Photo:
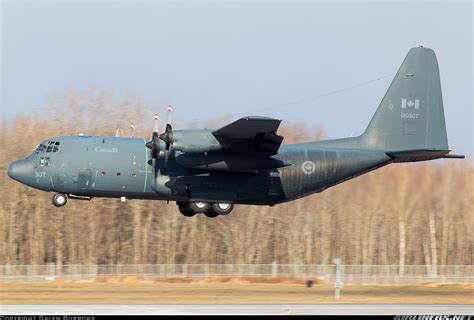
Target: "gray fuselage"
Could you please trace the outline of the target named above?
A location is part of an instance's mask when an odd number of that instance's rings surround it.
[[[329,187],[389,163],[393,160],[381,151],[321,147],[319,142],[286,145],[282,145],[278,154],[272,158],[286,162],[287,166],[275,169],[256,171],[234,171],[231,167],[224,172],[221,165],[220,170],[192,169],[180,165],[174,159],[180,155],[179,151],[169,159],[166,171],[161,170],[163,160],[159,157],[155,164],[151,159],[150,150],[145,147],[146,139],[115,137],[83,136],[66,136],[46,140],[40,144],[46,146],[52,142],[53,147],[36,148],[34,152],[15,166],[16,173],[9,171],[10,175],[20,182],[37,189],[87,197],[125,197],[129,199],[149,199],[179,201],[231,202],[238,204],[275,204],[296,199],[316,192],[320,192]],[[232,161],[238,164],[240,155],[232,155]],[[155,177],[153,165],[157,168],[158,175]],[[243,157],[242,161],[249,161]]]

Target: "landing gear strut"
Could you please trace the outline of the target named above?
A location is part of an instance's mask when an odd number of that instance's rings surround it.
[[[67,198],[66,194],[61,193],[57,193],[53,195],[52,200],[53,205],[57,207],[61,207],[65,205],[67,202]]]

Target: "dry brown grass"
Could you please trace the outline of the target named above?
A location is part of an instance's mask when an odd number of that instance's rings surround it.
[[[262,283],[273,283],[296,284],[305,284],[306,280],[297,279],[286,277],[218,277],[218,276],[203,278],[175,277],[150,279],[140,276],[126,276],[122,277],[101,277],[93,279],[67,280],[61,280],[61,283],[74,283],[78,284],[85,283],[130,283],[135,284],[139,283],[143,284],[158,283],[182,283],[205,284],[216,284],[220,283],[237,284]],[[330,284],[329,282],[319,279],[314,279],[312,284]]]
[[[75,304],[79,303],[92,304],[193,304],[274,303],[378,303],[451,304],[470,304],[474,302],[472,285],[454,284],[456,283],[405,285],[346,285],[342,290],[342,297],[339,301],[334,299],[334,287],[326,283],[317,283],[311,288],[307,288],[303,281],[287,279],[272,280],[268,279],[230,278],[216,278],[196,280],[177,278],[158,281],[142,279],[116,279],[111,278],[100,281],[50,282],[33,283],[29,282],[6,282],[0,283],[0,301],[5,304]]]

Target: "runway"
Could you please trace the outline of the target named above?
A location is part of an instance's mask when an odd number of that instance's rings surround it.
[[[283,315],[287,314],[298,315],[473,315],[474,305],[451,305],[409,304],[225,304],[201,304],[175,305],[171,304],[155,305],[122,305],[118,304],[98,305],[75,304],[63,305],[29,305],[19,304],[15,305],[0,305],[0,314],[5,315],[112,315],[127,314],[150,315],[209,315],[222,314],[251,315]]]

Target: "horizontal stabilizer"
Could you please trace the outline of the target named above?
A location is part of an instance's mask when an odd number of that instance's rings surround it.
[[[455,154],[447,154],[443,156],[443,158],[458,159],[464,159],[465,157],[465,155]]]
[[[430,160],[434,159],[443,158],[450,158],[463,159],[465,155],[449,154],[450,150],[409,150],[405,151],[387,152],[385,153],[396,161],[393,162],[410,162]]]

